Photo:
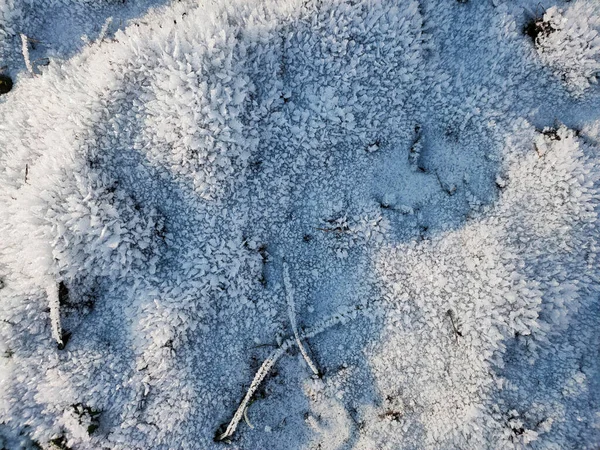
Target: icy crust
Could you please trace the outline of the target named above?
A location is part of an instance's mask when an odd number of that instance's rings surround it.
[[[70,60],[49,65],[38,78],[19,77],[18,85],[0,105],[0,267],[3,286],[0,296],[0,443],[8,448],[217,448],[231,418],[241,419],[228,435],[232,448],[495,448],[592,446],[598,442],[598,369],[592,348],[563,338],[575,329],[583,341],[598,342],[598,332],[579,312],[597,310],[598,123],[592,119],[578,131],[560,124],[538,129],[527,121],[548,89],[560,93],[561,84],[544,77],[508,6],[405,2],[293,2],[197,4],[178,2],[148,15],[107,39],[90,42]],[[257,371],[272,353],[278,358],[242,415],[235,413]],[[543,380],[553,363],[563,370],[558,387],[533,390],[529,380]],[[459,19],[470,9],[483,20],[470,28]],[[293,352],[294,336],[306,346],[302,354]],[[486,34],[481,43],[469,36],[475,30]],[[487,75],[491,64],[500,65],[500,75]],[[303,339],[322,324],[318,337]],[[585,8],[586,2],[574,2],[569,8]],[[473,60],[477,70],[464,72]]]

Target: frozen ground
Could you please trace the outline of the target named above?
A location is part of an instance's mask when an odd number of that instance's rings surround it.
[[[600,196],[600,4],[595,0],[441,0],[349,1],[0,0],[0,64],[15,83],[0,103],[0,448],[119,449],[596,449],[600,447],[600,273],[598,267],[598,203]],[[295,344],[283,354],[256,390],[235,432],[224,433],[263,361],[292,335],[291,302],[300,333],[321,332],[302,342],[321,375],[315,376]]]

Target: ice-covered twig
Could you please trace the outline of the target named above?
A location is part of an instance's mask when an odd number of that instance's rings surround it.
[[[290,337],[280,347],[272,352],[263,363],[257,372],[247,392],[226,429],[227,430],[216,438],[219,440],[224,440],[233,435],[244,414],[249,402],[263,380],[282,355],[293,346],[297,343],[296,337]],[[300,339],[304,339],[313,337],[339,323],[343,323],[356,317],[359,310],[355,309],[342,313],[338,313],[320,322],[310,330],[306,331],[299,335]]]
[[[108,17],[102,27],[96,42],[101,43],[104,39],[108,30],[108,29],[111,24],[113,19],[112,17]]]
[[[52,336],[60,346],[63,345],[62,332],[60,317],[60,312],[59,291],[58,284],[53,280],[48,282],[46,289],[50,310],[50,315],[52,330]]]
[[[30,60],[29,53],[28,42],[29,40],[27,36],[22,33],[20,34],[22,46],[22,52],[25,64],[28,71],[35,77],[35,73],[32,65]]]
[[[281,347],[271,353],[267,359],[263,363],[257,372],[246,394],[228,426],[223,434],[218,437],[218,440],[223,440],[233,435],[240,421],[241,420],[249,402],[263,380],[280,357],[295,343],[294,339],[288,339]]]
[[[283,266],[283,278],[286,295],[289,319],[291,324],[294,336],[301,353],[309,367],[315,375],[319,375],[319,372],[316,366],[310,358],[304,346],[301,341],[299,336],[295,312],[294,293],[294,289],[291,283],[288,266],[284,261]]]

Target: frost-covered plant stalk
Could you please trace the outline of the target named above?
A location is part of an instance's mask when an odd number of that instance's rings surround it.
[[[25,64],[27,69],[30,73],[30,74],[35,75],[35,73],[32,64],[30,60],[29,53],[28,42],[29,40],[27,36],[21,33],[20,35],[22,47],[22,52]]]
[[[108,29],[111,24],[113,19],[112,17],[108,17],[103,25],[101,29],[98,37],[97,40],[98,43],[101,43],[104,39],[108,30]]]
[[[60,318],[60,308],[59,291],[58,284],[52,280],[49,280],[47,286],[46,290],[50,311],[50,315],[52,332],[52,336],[59,345],[63,345],[61,321]]]

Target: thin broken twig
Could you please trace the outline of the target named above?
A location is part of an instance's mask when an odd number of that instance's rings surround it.
[[[46,289],[50,310],[50,315],[52,330],[52,335],[55,340],[59,346],[64,345],[62,331],[60,316],[60,311],[59,290],[58,286],[54,280],[50,280],[47,285]]]

